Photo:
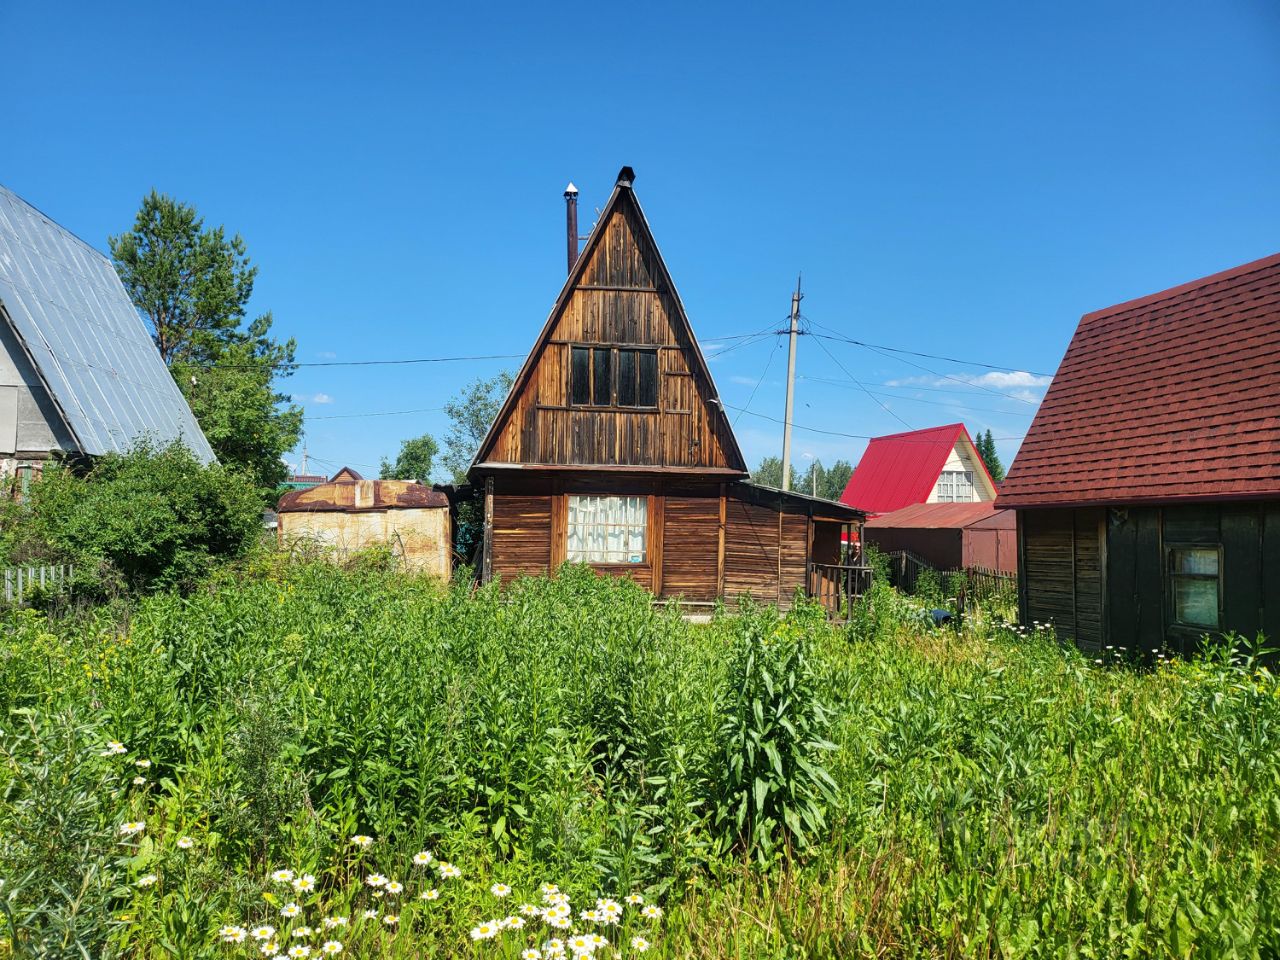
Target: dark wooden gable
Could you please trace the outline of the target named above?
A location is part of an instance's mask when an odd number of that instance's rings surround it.
[[[473,469],[519,464],[524,466],[624,468],[745,475],[745,464],[682,305],[628,180],[620,180],[566,283],[541,334],[478,453]],[[618,376],[619,349],[656,353],[656,404],[641,410],[612,403],[574,403],[572,361],[574,347],[613,350],[612,378]]]

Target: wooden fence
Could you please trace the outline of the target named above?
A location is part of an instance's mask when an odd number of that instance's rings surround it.
[[[831,565],[813,563],[811,567],[811,596],[818,600],[832,615],[838,617],[846,615],[850,605],[870,589],[873,577],[872,567],[857,565]]]
[[[932,573],[946,598],[952,598],[956,592],[963,592],[966,607],[993,598],[1003,599],[1015,604],[1017,596],[1017,579],[1015,575],[992,569],[980,567],[940,570],[933,567],[924,559],[910,551],[903,550],[889,553],[891,584],[903,592],[914,595],[918,592],[922,575]]]
[[[4,601],[9,604],[22,604],[27,596],[34,590],[45,591],[63,589],[74,573],[74,567],[70,565],[4,568]]]

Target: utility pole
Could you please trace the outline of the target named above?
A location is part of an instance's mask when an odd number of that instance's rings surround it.
[[[795,368],[799,313],[799,305],[802,298],[800,277],[798,275],[796,291],[793,295],[790,318],[789,347],[782,461],[782,490],[791,490],[791,439],[794,395]]]

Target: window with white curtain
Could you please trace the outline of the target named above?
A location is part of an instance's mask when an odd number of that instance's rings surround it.
[[[942,472],[939,478],[937,490],[937,502],[972,502],[974,497],[973,473],[969,471],[961,471],[947,470]]]
[[[647,496],[616,496],[570,495],[568,499],[567,538],[567,560],[574,562],[597,563],[643,563],[646,559],[647,520]]]

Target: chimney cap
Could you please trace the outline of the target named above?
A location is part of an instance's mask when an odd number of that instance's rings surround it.
[[[623,166],[619,172],[617,178],[617,185],[630,187],[633,183],[635,179],[635,171],[629,166]]]
[[[576,196],[579,192],[578,189],[571,180],[566,187],[563,195],[567,198]]]

